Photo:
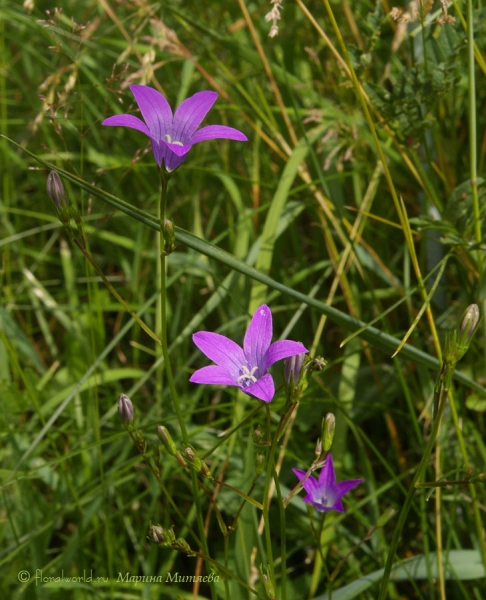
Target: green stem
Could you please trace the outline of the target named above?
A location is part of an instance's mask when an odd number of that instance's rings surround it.
[[[274,460],[277,444],[277,437],[274,436],[269,454],[266,475],[263,499],[263,517],[265,525],[265,536],[267,552],[267,558],[269,566],[272,583],[275,584],[275,576],[270,525],[269,515],[270,493],[270,488],[274,466]],[[270,409],[268,405],[266,405],[267,417],[267,436],[270,437]]]
[[[419,465],[413,479],[400,512],[397,524],[393,534],[385,567],[379,593],[378,600],[384,600],[386,595],[387,588],[400,536],[402,532],[416,489],[416,485],[419,481],[428,464],[429,458],[435,444],[439,429],[443,412],[445,407],[448,393],[448,383],[451,379],[453,373],[447,372],[442,380],[442,372],[439,376],[440,383],[438,393],[437,412],[434,416],[433,427],[426,447]],[[445,364],[446,371],[452,370],[455,365],[451,366]]]
[[[163,224],[166,217],[167,193],[168,184],[170,177],[165,171],[161,170],[161,191],[159,207],[159,220],[160,224],[159,235],[160,263],[160,286],[161,290],[160,313],[160,334],[165,371],[174,407],[181,431],[183,441],[186,448],[189,444],[189,439],[176,389],[169,356],[167,338],[167,317],[166,306],[167,302],[166,279],[166,255],[164,251],[164,231]]]
[[[160,334],[162,345],[162,351],[166,376],[175,411],[180,428],[183,441],[185,447],[189,447],[189,438],[182,411],[176,389],[169,356],[167,338],[167,316],[166,307],[167,301],[166,260],[164,232],[164,222],[166,218],[167,200],[167,192],[170,175],[162,169],[160,170],[161,180],[161,190],[159,206],[159,238],[160,266],[159,270],[160,280]],[[200,502],[197,478],[195,471],[191,469],[191,474],[193,494],[193,500],[196,512],[199,532],[201,540],[201,545],[205,556],[209,558],[209,551],[206,538],[204,524]],[[213,600],[216,598],[216,591],[213,583],[210,587]]]
[[[476,129],[475,68],[474,45],[474,36],[473,13],[472,0],[468,0],[467,5],[467,29],[468,51],[468,97],[469,119],[469,150],[470,172],[470,179],[475,225],[475,236],[477,244],[481,243],[482,236],[481,231],[481,224],[477,183],[477,144]],[[478,267],[480,278],[483,272],[483,259],[482,252],[478,247]]]
[[[280,515],[280,522],[281,538],[280,542],[281,552],[281,580],[282,600],[286,600],[286,590],[287,586],[286,579],[286,521],[285,508],[283,504],[283,500],[280,487],[278,475],[276,468],[274,466],[273,471],[274,481],[279,505]]]

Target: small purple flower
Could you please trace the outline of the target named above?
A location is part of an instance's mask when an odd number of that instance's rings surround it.
[[[300,342],[282,340],[271,343],[273,330],[272,323],[272,315],[268,306],[262,305],[255,312],[244,338],[243,348],[228,338],[219,334],[211,332],[198,332],[193,335],[193,340],[196,346],[211,360],[217,364],[198,369],[189,380],[194,383],[216,384],[236,386],[246,393],[266,402],[270,402],[274,396],[275,390],[273,379],[267,371],[270,366],[278,361],[291,356],[309,352]]]
[[[209,125],[197,131],[199,126],[215,102],[218,96],[217,92],[207,91],[199,92],[183,101],[177,109],[174,116],[166,98],[156,90],[148,86],[142,85],[131,85],[130,89],[133,94],[142,114],[144,121],[130,114],[115,115],[104,120],[102,125],[115,126],[123,126],[135,129],[145,134],[151,139],[154,158],[159,168],[163,166],[168,172],[173,171],[184,162],[186,155],[194,144],[202,141],[219,138],[223,138],[241,141],[247,141],[247,137],[241,132],[233,128],[221,125]]]
[[[344,508],[341,499],[346,493],[363,481],[360,479],[347,480],[337,483],[333,464],[332,455],[328,454],[324,465],[317,480],[311,475],[303,482],[303,486],[307,494],[303,499],[303,501],[310,503],[320,512],[327,512],[333,510],[340,512],[344,512]],[[299,469],[291,469],[301,482],[306,475],[306,472]]]

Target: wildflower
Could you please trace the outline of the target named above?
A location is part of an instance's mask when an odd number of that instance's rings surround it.
[[[241,132],[233,128],[221,125],[210,125],[198,130],[200,124],[219,96],[216,92],[208,91],[199,92],[183,101],[177,109],[174,115],[165,97],[155,89],[144,85],[133,85],[129,87],[133,94],[142,114],[144,121],[130,114],[115,115],[104,120],[102,125],[113,126],[123,126],[135,129],[145,134],[151,139],[154,158],[159,168],[163,167],[168,172],[173,171],[183,163],[188,152],[194,144],[202,141],[219,138],[223,138],[241,141],[247,141],[247,137]]]
[[[340,512],[344,512],[344,508],[341,499],[346,493],[359,484],[362,483],[362,479],[347,480],[337,483],[333,464],[332,455],[328,453],[324,466],[321,471],[318,480],[311,476],[304,480],[302,485],[307,493],[303,500],[310,503],[320,512],[327,512],[333,510]],[[301,482],[306,477],[307,472],[297,469],[291,469]]]
[[[266,402],[270,402],[274,396],[275,390],[273,379],[267,371],[270,366],[278,361],[291,356],[309,352],[300,342],[282,340],[271,343],[273,330],[272,325],[272,315],[268,306],[262,305],[255,312],[244,338],[243,348],[228,338],[219,334],[211,332],[199,332],[193,335],[193,340],[196,346],[211,360],[217,364],[200,368],[191,376],[190,381],[194,383],[217,384],[235,386],[244,392]]]

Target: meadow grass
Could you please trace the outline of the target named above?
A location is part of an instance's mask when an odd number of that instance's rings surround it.
[[[334,600],[389,598],[485,598],[486,589],[485,495],[485,320],[474,337],[458,334],[465,309],[475,303],[483,315],[486,295],[483,230],[486,141],[486,14],[483,5],[469,1],[399,3],[336,0],[226,1],[77,0],[61,2],[0,0],[0,148],[2,179],[0,194],[0,387],[2,446],[0,589],[2,598],[112,598]],[[220,97],[202,125],[219,123],[244,131],[249,141],[215,140],[196,144],[168,183],[166,216],[175,223],[175,249],[160,261],[160,179],[148,139],[137,131],[100,125],[105,118],[121,113],[140,114],[128,87],[143,83],[161,91],[174,108],[196,91],[216,90]],[[302,341],[312,360],[297,388],[285,384],[283,361],[271,367],[278,393],[266,404],[234,387],[192,384],[188,378],[209,362],[191,341],[195,331],[219,332],[240,344],[253,313],[265,302],[273,312],[273,338]],[[298,481],[291,468],[307,470],[330,450],[339,480],[363,479],[344,497],[344,513],[312,510],[301,491],[289,498]],[[70,212],[60,216],[45,188],[50,170],[59,172]],[[322,454],[315,449],[327,414],[335,416],[335,429]],[[121,421],[116,401],[123,392],[136,409],[133,423]],[[156,435],[163,425],[177,448],[171,453]]]

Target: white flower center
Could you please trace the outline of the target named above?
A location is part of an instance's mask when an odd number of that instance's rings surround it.
[[[246,387],[257,381],[257,377],[253,374],[260,368],[258,366],[254,366],[251,370],[245,365],[241,365],[240,369],[243,373],[238,377],[237,382],[241,386]]]
[[[183,146],[183,143],[179,141],[172,140],[170,134],[165,134],[165,140],[167,143],[171,143],[177,145]]]

